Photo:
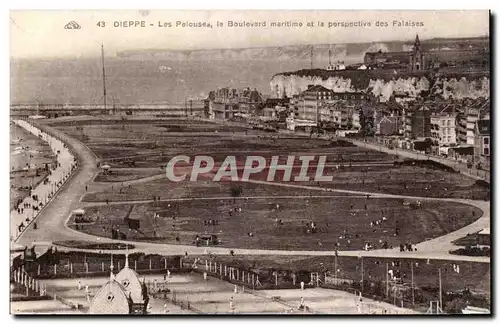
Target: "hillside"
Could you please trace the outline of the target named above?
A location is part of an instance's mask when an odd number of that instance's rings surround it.
[[[323,66],[328,63],[329,55],[329,50],[331,50],[332,56],[332,60],[343,60],[347,63],[358,62],[362,61],[366,52],[387,51],[409,51],[412,47],[414,34],[408,41],[399,41],[364,43],[326,44],[320,44],[248,48],[230,49],[219,49],[185,50],[177,51],[165,49],[137,50],[124,51],[117,53],[118,57],[137,60],[180,60],[187,61],[191,60],[200,61],[227,60],[234,60],[238,61],[251,60],[301,61],[304,60],[309,62],[311,57],[311,46],[313,49],[313,61],[316,66]],[[473,38],[449,39],[437,39],[421,40],[422,48],[425,51],[434,51],[440,49],[461,49],[473,47],[483,47],[489,44],[489,37],[475,37]]]

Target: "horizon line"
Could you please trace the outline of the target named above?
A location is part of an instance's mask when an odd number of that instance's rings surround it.
[[[307,46],[336,45],[363,44],[372,44],[390,42],[402,42],[400,43],[412,42],[412,38],[409,39],[401,40],[396,39],[383,41],[361,42],[351,42],[329,43],[307,43],[283,45],[270,45],[250,47],[242,47],[196,48],[188,49],[190,48],[180,49],[156,48],[123,49],[125,50],[114,51],[114,55],[106,55],[109,57],[119,57],[119,54],[127,52],[135,52],[133,51],[142,52],[150,51],[169,52],[189,52],[224,50],[240,50],[264,48],[289,47]],[[49,59],[69,59],[92,58],[100,57],[101,53],[93,53],[91,54],[72,55],[52,56],[44,56],[22,57],[10,56],[10,60],[26,60]],[[486,38],[490,39],[492,35],[489,34],[485,35],[470,36],[458,37],[436,37],[420,39],[421,42],[426,42],[437,39],[447,39],[451,40],[456,39]]]

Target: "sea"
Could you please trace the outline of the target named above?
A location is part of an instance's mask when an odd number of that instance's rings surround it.
[[[257,60],[253,61],[183,61],[141,60],[114,57],[106,59],[105,72],[108,103],[125,104],[156,103],[181,103],[187,100],[205,99],[210,91],[223,87],[241,88],[246,87],[259,90],[262,94],[271,94],[270,81],[275,74],[285,71],[292,71],[308,68],[311,64],[306,60],[282,61]],[[11,74],[11,103],[24,104],[97,104],[103,102],[103,88],[102,67],[100,58],[86,59],[30,60],[10,60]]]

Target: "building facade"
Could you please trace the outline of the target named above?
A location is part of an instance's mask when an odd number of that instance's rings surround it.
[[[481,119],[476,122],[475,130],[476,138],[476,142],[475,149],[476,156],[480,156],[482,157],[489,158],[491,154],[491,145],[490,119]]]
[[[338,93],[319,85],[310,85],[307,90],[298,95],[294,96],[291,101],[290,106],[293,112],[293,117],[298,120],[303,120],[316,123],[317,125],[321,122],[335,124],[335,127],[344,129],[351,128],[353,113],[358,105],[366,99],[366,95],[359,92],[346,92]]]
[[[457,144],[457,129],[456,125],[457,119],[457,115],[455,109],[453,105],[448,105],[443,109],[438,112],[432,113],[431,120],[431,138],[440,146],[453,146]]]
[[[431,111],[427,106],[423,106],[415,110],[410,113],[411,125],[411,137],[418,139],[423,138],[431,138]]]

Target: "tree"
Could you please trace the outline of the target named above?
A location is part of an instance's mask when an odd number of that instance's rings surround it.
[[[237,202],[236,201],[236,198],[241,196],[243,190],[241,186],[232,186],[230,189],[230,193],[233,198],[233,203]]]

